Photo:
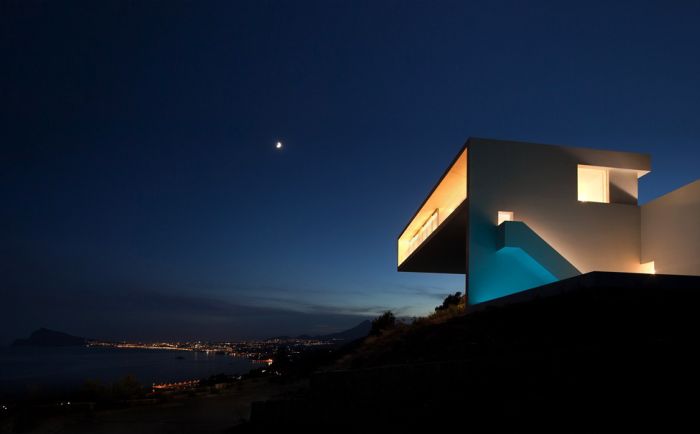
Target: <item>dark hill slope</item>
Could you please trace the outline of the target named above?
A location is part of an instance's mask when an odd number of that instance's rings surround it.
[[[31,333],[29,337],[25,339],[16,339],[11,346],[18,347],[32,346],[49,347],[78,346],[84,345],[88,342],[85,338],[73,336],[65,333],[44,328],[40,328]]]
[[[700,322],[700,288],[699,279],[653,276],[622,278],[598,279],[596,286],[578,285],[563,293],[458,316],[440,324],[424,323],[395,330],[375,339],[369,339],[357,351],[341,360],[336,370],[316,374],[306,395],[297,399],[258,404],[254,407],[251,428],[275,429],[285,424],[302,429],[343,429],[360,431],[367,426],[385,426],[397,430],[552,430],[556,431],[603,430],[692,430],[700,428],[694,411],[700,403],[695,393],[700,386],[700,358],[698,354]]]
[[[472,360],[482,357],[505,357],[516,354],[544,354],[577,351],[602,350],[614,353],[628,354],[635,351],[647,351],[650,345],[657,347],[669,346],[668,351],[694,350],[691,342],[700,342],[695,332],[700,329],[700,278],[695,277],[631,275],[629,280],[619,280],[621,273],[593,273],[601,277],[595,286],[579,285],[561,293],[501,306],[488,307],[435,324],[428,321],[423,324],[401,328],[373,341],[369,340],[362,349],[341,362],[340,368],[364,368],[386,365],[443,361]]]

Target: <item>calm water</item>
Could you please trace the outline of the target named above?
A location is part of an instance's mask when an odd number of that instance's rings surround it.
[[[79,386],[86,380],[98,380],[104,383],[110,383],[132,373],[143,384],[180,380],[204,378],[219,373],[232,374],[243,374],[250,370],[250,360],[221,355],[181,351],[125,349],[75,347],[52,348],[0,348],[0,396],[16,396],[40,390],[70,389]]]

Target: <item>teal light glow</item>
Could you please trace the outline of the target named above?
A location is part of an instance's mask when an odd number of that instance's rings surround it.
[[[519,248],[513,247],[504,247],[483,261],[483,266],[471,273],[469,280],[469,297],[472,304],[483,302],[524,290],[556,281],[556,277],[529,255]]]

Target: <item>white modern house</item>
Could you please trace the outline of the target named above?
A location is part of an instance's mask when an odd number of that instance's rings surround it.
[[[556,281],[595,271],[700,275],[700,179],[641,206],[638,205],[638,179],[651,171],[650,156],[643,154],[476,138],[470,137],[398,237],[398,271],[466,274],[469,304],[476,304]]]

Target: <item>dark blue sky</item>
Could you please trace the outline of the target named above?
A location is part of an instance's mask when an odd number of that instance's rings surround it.
[[[388,308],[406,316],[427,313],[446,293],[464,289],[463,277],[396,273],[395,239],[468,135],[652,153],[653,172],[640,182],[642,203],[698,177],[700,132],[700,2],[470,2],[436,1],[64,2],[0,0],[0,195],[0,288],[2,292],[0,344],[42,325],[96,338],[231,338],[339,330]],[[287,144],[281,153],[273,149],[277,139]]]

